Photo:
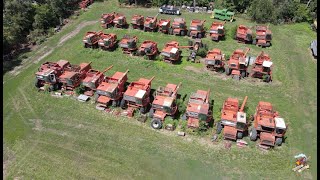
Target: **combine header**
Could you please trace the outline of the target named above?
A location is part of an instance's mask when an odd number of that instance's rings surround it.
[[[84,47],[87,48],[97,48],[99,47],[98,42],[100,38],[101,33],[102,34],[101,30],[100,32],[86,32],[85,36],[83,38]]]
[[[200,126],[200,122],[205,122],[206,126],[208,126],[208,125],[212,119],[212,113],[210,109],[209,98],[210,93],[210,89],[207,91],[199,90],[198,89],[196,93],[192,93],[189,100],[186,111],[182,118],[183,120],[187,120],[187,124],[188,128],[199,128]]]
[[[127,28],[128,24],[127,23],[126,18],[123,14],[117,13],[116,13],[114,18],[113,21],[114,26],[118,28]]]
[[[151,83],[154,78],[154,75],[150,80],[142,78],[141,78],[137,81],[131,82],[126,91],[124,94],[123,98],[120,105],[122,109],[124,109],[128,108],[126,112],[129,117],[133,117],[134,110],[138,108],[139,108],[141,114],[145,114],[147,111],[147,109],[150,104],[150,99]]]
[[[218,41],[222,39],[223,37],[224,39],[225,33],[224,24],[227,22],[213,22],[210,28],[210,36],[213,42],[214,41]]]
[[[253,40],[252,34],[252,30],[247,27],[243,25],[239,25],[236,32],[235,38],[238,42],[243,43],[249,43],[251,44]]]
[[[104,79],[105,78],[104,73],[113,67],[113,66],[108,67],[108,68],[101,72],[97,70],[91,69],[86,73],[86,78],[82,81],[82,85],[85,86],[85,90],[84,94],[88,96],[93,96],[94,94],[94,92]]]
[[[149,16],[146,17],[144,23],[144,32],[156,32],[157,30],[157,17],[159,13],[157,15],[153,17]]]
[[[101,49],[106,50],[114,50],[116,46],[117,40],[117,35],[112,33],[108,34],[105,33],[101,33],[100,38],[98,41],[98,44]]]
[[[79,3],[79,7],[82,9],[85,9],[86,8],[93,3],[93,0],[83,0]]]
[[[222,128],[224,128],[224,133],[223,131],[224,139],[228,139],[233,140],[242,139],[244,132],[248,130],[248,124],[246,118],[246,113],[244,112],[244,108],[248,97],[246,95],[240,109],[239,108],[239,103],[238,99],[230,98],[227,99],[224,103],[221,112],[221,121],[217,123],[217,134],[221,134]]]
[[[120,103],[122,98],[125,91],[125,85],[128,79],[127,74],[130,71],[128,70],[125,72],[117,72],[111,77],[105,77],[101,84],[97,87],[96,94],[95,93],[96,103],[98,103],[97,107],[107,108],[110,103],[111,102],[112,102],[112,106],[115,107],[120,106]]]
[[[119,45],[122,49],[123,53],[126,54],[135,55],[136,51],[138,50],[137,45],[138,38],[135,36],[131,37],[128,35],[124,35],[119,44]]]
[[[105,13],[101,15],[100,24],[101,22],[101,27],[105,28],[106,29],[107,29],[113,26],[114,25],[113,22],[116,13],[114,12],[112,13]]]
[[[258,46],[265,47],[269,47],[271,44],[272,37],[272,33],[271,30],[268,29],[268,26],[264,26],[260,25],[261,26],[256,26],[256,39],[253,40],[253,44],[256,44]]]
[[[36,76],[35,85],[38,89],[39,90],[45,90],[42,88],[46,85],[49,85],[49,91],[53,91],[59,89],[61,84],[59,80],[61,80],[59,78],[63,73],[64,69],[68,66],[70,66],[70,64],[68,61],[64,60],[60,60],[57,62],[46,62],[42,64],[41,65],[37,73],[35,73]]]
[[[226,69],[226,75],[232,75],[234,79],[239,80],[240,80],[240,76],[243,78],[247,76],[247,71],[249,63],[249,57],[246,56],[250,48],[247,48],[245,52],[243,50],[239,49],[235,50],[227,63],[228,67]]]
[[[258,57],[257,57],[254,65],[251,71],[250,76],[256,78],[264,79],[264,81],[268,82],[272,81],[272,64],[273,64],[268,54],[267,54],[262,51]]]
[[[256,109],[254,116],[253,126],[249,134],[250,134],[250,140],[255,141],[256,141],[257,137],[261,138],[260,139],[260,145],[269,147],[273,147],[276,145],[281,146],[285,134],[287,129],[285,122],[283,118],[279,117],[278,112],[274,111],[272,105],[268,102],[264,102],[260,101],[257,106]]]
[[[208,51],[207,55],[205,59],[205,64],[207,69],[213,71],[217,71],[222,70],[224,73],[225,69],[225,58],[220,49],[214,49],[209,51]]]
[[[170,26],[170,19],[160,19],[158,22],[158,26],[159,32],[161,32],[165,34],[169,34]]]
[[[172,35],[184,36],[186,35],[188,30],[187,29],[186,23],[184,18],[175,18],[172,24],[171,29],[169,33]]]
[[[195,19],[191,21],[188,33],[188,36],[194,38],[200,38],[198,39],[205,37],[205,33],[204,26],[205,20],[199,20]]]
[[[144,26],[144,16],[140,15],[133,15],[131,20],[131,24],[133,29],[138,29],[142,30]]]
[[[161,128],[166,116],[168,115],[172,117],[174,117],[178,110],[178,107],[176,103],[177,93],[178,90],[181,85],[181,82],[179,85],[171,84],[167,84],[166,88],[161,86],[156,90],[156,96],[152,104],[152,106],[149,113],[150,118],[152,118],[151,125],[151,127],[155,129],[159,129]]]
[[[147,40],[143,42],[138,50],[138,55],[146,55],[146,58],[147,56],[149,60],[151,60],[155,59],[155,58],[159,51],[157,45],[157,43],[153,41]]]
[[[73,90],[81,84],[82,80],[86,77],[86,73],[91,69],[91,62],[89,63],[82,63],[79,65],[71,65],[71,64],[64,68],[64,73],[59,77],[60,81],[62,84],[62,88],[65,90]]]

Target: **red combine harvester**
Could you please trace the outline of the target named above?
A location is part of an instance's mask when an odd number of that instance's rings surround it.
[[[102,82],[97,88],[95,96],[96,100],[97,106],[105,108],[107,108],[110,103],[111,102],[112,102],[112,106],[115,107],[120,106],[120,103],[122,98],[125,91],[125,85],[128,79],[127,74],[130,71],[128,70],[125,72],[116,72],[112,77],[108,77],[106,76],[105,78]]]
[[[235,34],[235,39],[239,41],[237,42],[246,43],[252,43],[253,39],[252,34],[252,30],[247,27],[243,25],[239,25],[237,29],[236,36]]]
[[[133,15],[131,20],[132,28],[134,29],[138,29],[142,30],[144,26],[144,16],[140,15]]]
[[[218,41],[222,39],[223,37],[224,39],[225,33],[224,24],[227,22],[213,22],[210,28],[210,36],[213,42],[214,41]]]
[[[98,42],[100,38],[101,33],[102,34],[101,30],[100,32],[86,32],[85,36],[83,38],[84,47],[87,48],[97,48],[99,47]]]
[[[205,64],[207,69],[213,71],[218,71],[220,70],[225,71],[225,58],[220,49],[215,49],[208,51],[207,55],[205,59]]]
[[[175,18],[173,22],[169,33],[172,35],[184,36],[186,35],[188,30],[187,29],[186,23],[184,18]]]
[[[181,53],[182,53],[179,49],[179,43],[175,41],[171,41],[171,42],[166,43],[164,48],[162,50],[161,54],[164,58],[162,59],[166,62],[173,63],[179,61],[181,58]]]
[[[106,50],[114,50],[116,48],[117,40],[117,35],[112,33],[108,34],[104,33],[101,33],[100,38],[98,41],[98,44],[101,49]]]
[[[234,79],[239,80],[241,75],[242,79],[243,78],[247,76],[247,71],[249,63],[250,58],[246,56],[250,48],[247,48],[245,52],[243,50],[239,49],[235,50],[227,63],[228,67],[226,69],[226,75],[232,75]]]
[[[138,55],[146,55],[146,57],[150,60],[155,59],[155,58],[159,51],[158,50],[157,43],[153,41],[147,40],[143,42],[138,50]]]
[[[79,65],[70,65],[64,68],[64,70],[63,74],[59,77],[60,81],[62,84],[62,88],[65,90],[73,90],[80,85],[82,81],[85,77],[87,72],[91,69],[91,62],[89,63],[82,63]]]
[[[272,33],[271,30],[268,29],[268,26],[264,26],[260,25],[261,26],[256,26],[256,39],[253,40],[253,44],[256,44],[258,46],[265,47],[269,47],[271,44],[272,37]]]
[[[95,92],[97,88],[105,78],[104,73],[113,67],[114,66],[111,66],[101,72],[97,70],[91,69],[86,73],[86,77],[85,78],[82,82],[82,85],[85,86],[85,90],[84,94],[88,96],[93,96],[94,94],[94,90]]]
[[[262,51],[258,57],[257,57],[254,65],[252,69],[251,70],[250,76],[256,78],[264,79],[264,81],[268,82],[272,81],[272,63],[271,59],[268,54],[267,54]]]
[[[113,21],[115,17],[116,12],[115,14],[115,12],[111,13],[105,13],[101,15],[100,24],[101,22],[101,27],[108,29],[109,28],[113,26],[114,24],[113,25]]]
[[[128,24],[126,20],[126,18],[123,14],[117,13],[116,13],[114,18],[113,21],[114,26],[118,28],[127,28]]]
[[[200,122],[204,122],[207,127],[208,125],[212,119],[212,113],[210,109],[209,98],[210,93],[210,89],[207,91],[199,90],[198,89],[196,93],[191,93],[189,101],[187,107],[186,112],[182,117],[183,120],[188,120],[187,124],[188,128],[199,128],[200,126]]]
[[[68,61],[64,60],[60,60],[57,62],[47,62],[43,63],[35,74],[36,76],[35,85],[38,89],[39,90],[45,90],[42,88],[46,85],[49,85],[49,91],[53,91],[59,89],[61,84],[59,80],[59,77],[63,74],[64,68],[65,68],[71,64]]]
[[[82,9],[85,9],[86,8],[93,3],[93,0],[83,0],[79,3],[79,7]]]
[[[205,37],[205,33],[204,26],[205,20],[201,20],[193,19],[190,24],[189,30],[188,32],[188,36],[194,38],[200,38],[198,39]]]
[[[246,95],[240,109],[239,108],[239,103],[238,99],[233,98],[229,98],[224,102],[223,107],[221,111],[221,121],[217,123],[217,134],[220,134],[223,127],[224,131],[223,134],[225,139],[233,140],[242,139],[243,135],[248,129],[248,124],[246,118],[246,113],[244,112],[244,108],[248,97]]]
[[[261,138],[260,139],[260,145],[271,147],[272,147],[276,145],[281,146],[282,143],[287,129],[287,127],[283,118],[279,117],[278,112],[274,111],[273,108],[272,104],[268,102],[264,102],[260,101],[257,106],[256,109],[254,116],[253,126],[249,134],[250,134],[250,140],[255,141],[256,141],[257,137]]]
[[[157,17],[159,13],[154,17],[147,16],[145,19],[144,24],[144,32],[156,32],[157,30]]]
[[[152,106],[149,112],[150,119],[151,118],[153,118],[151,122],[151,127],[155,129],[160,129],[167,115],[168,116],[174,117],[178,110],[178,107],[176,103],[177,93],[178,90],[181,85],[181,83],[178,85],[172,84],[168,84],[164,87],[160,86],[156,91],[156,96],[152,104]]]
[[[122,49],[123,53],[133,55],[135,55],[136,51],[138,50],[137,45],[138,38],[135,36],[131,37],[128,35],[124,35],[124,36],[121,40],[119,44],[119,45]]]
[[[158,27],[159,31],[165,34],[169,34],[170,24],[170,19],[160,19],[158,22]]]
[[[126,111],[128,116],[132,118],[135,109],[139,108],[141,114],[145,114],[147,111],[147,109],[150,104],[150,100],[151,82],[154,78],[154,75],[150,80],[148,79],[141,78],[137,81],[131,82],[126,91],[124,94],[123,98],[121,101],[120,105],[122,109],[126,109],[128,107],[127,111]]]

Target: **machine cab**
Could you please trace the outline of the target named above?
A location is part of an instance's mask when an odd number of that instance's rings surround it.
[[[246,113],[242,112],[237,112],[237,120],[236,125],[237,129],[245,129],[247,125],[246,120]]]
[[[263,67],[263,72],[265,72],[269,73],[271,71],[271,67],[273,63],[270,61],[264,61],[262,65]]]
[[[277,117],[275,117],[275,121],[276,129],[275,128],[276,134],[283,135],[285,134],[286,129],[286,125],[283,118]]]

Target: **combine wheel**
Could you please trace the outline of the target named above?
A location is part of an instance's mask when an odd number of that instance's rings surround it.
[[[182,117],[180,118],[183,120],[187,120],[187,117],[185,113],[184,113]]]
[[[188,36],[190,37],[190,32],[192,31],[188,30],[187,35]]]
[[[147,31],[148,30],[144,27],[143,29],[145,33]]]
[[[51,92],[55,90],[55,89],[54,85],[50,85],[49,90]]]
[[[117,106],[117,101],[115,100],[112,101],[112,106],[115,107]]]
[[[150,108],[149,115],[150,118],[153,118],[154,113],[154,109]]]
[[[252,42],[253,45],[256,45],[256,40],[255,38]]]
[[[122,98],[120,105],[121,108],[124,109],[126,108],[126,101],[123,99]]]
[[[197,38],[201,39],[203,37],[201,33],[198,33],[197,36]]]
[[[140,113],[143,114],[147,113],[146,112],[146,107],[141,107],[140,109]]]
[[[231,71],[228,67],[225,69],[226,75],[230,75],[231,73]]]
[[[87,48],[89,47],[88,44],[84,44],[84,47]]]
[[[250,140],[252,141],[256,141],[257,139],[257,132],[255,128],[252,128],[249,134],[250,136]]]
[[[97,103],[97,100],[99,96],[99,94],[95,94],[94,97],[95,103]]]
[[[40,88],[40,84],[38,79],[36,77],[35,82],[35,87]]]
[[[269,83],[271,79],[270,75],[266,75],[265,77],[265,81],[268,83]]]
[[[243,137],[243,132],[239,132],[241,131],[237,132],[237,137],[238,139],[242,139]]]
[[[162,121],[159,119],[153,119],[151,122],[151,127],[154,129],[160,129],[162,126]]]
[[[271,43],[269,42],[267,42],[265,47],[270,47],[271,45]]]
[[[185,36],[185,31],[183,30],[181,31],[180,32],[180,36]]]
[[[244,78],[245,78],[247,73],[244,71],[241,72],[241,77]]]
[[[219,134],[221,133],[223,127],[222,126],[221,122],[218,122],[217,125],[217,129],[216,133]]]
[[[168,34],[173,35],[173,29],[171,28],[169,28]]]
[[[276,142],[274,143],[278,146],[281,146],[283,141],[283,138],[281,136],[280,138],[276,138]]]

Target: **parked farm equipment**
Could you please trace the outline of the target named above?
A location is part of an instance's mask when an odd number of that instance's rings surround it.
[[[196,93],[192,93],[190,96],[187,107],[186,112],[182,117],[183,120],[187,120],[187,124],[188,128],[198,128],[200,127],[200,123],[204,123],[204,127],[208,127],[209,124],[212,119],[212,112],[210,109],[209,97],[210,93],[210,89],[207,91],[199,90],[198,89]]]
[[[257,57],[254,65],[252,69],[251,70],[250,76],[255,78],[259,78],[264,80],[264,81],[268,82],[272,81],[272,63],[271,59],[268,54],[267,54],[262,51]]]
[[[157,22],[157,17],[159,13],[157,15],[153,17],[149,16],[146,17],[144,23],[144,32],[156,32],[158,27]]]
[[[83,9],[87,8],[87,7],[93,3],[93,0],[82,0],[79,4],[80,8]]]
[[[117,35],[112,33],[108,34],[104,33],[101,33],[100,38],[98,41],[98,44],[101,49],[106,50],[114,50],[116,48],[117,42]]]
[[[142,30],[144,26],[144,16],[140,15],[133,15],[131,20],[132,28],[134,29],[138,29]]]
[[[249,43],[251,44],[253,40],[252,34],[252,30],[249,28],[243,25],[239,25],[236,32],[235,38],[238,42],[245,43]]]
[[[82,82],[82,85],[85,86],[85,90],[84,94],[88,96],[93,96],[97,88],[101,83],[104,79],[105,78],[104,73],[113,67],[114,66],[110,66],[103,71],[102,72],[98,70],[91,69],[86,73],[86,77],[85,78]]]
[[[116,12],[115,14],[115,12],[111,13],[105,13],[101,15],[100,24],[101,22],[101,27],[108,29],[109,28],[113,26],[114,24],[113,25],[113,21],[115,17]]]
[[[120,108],[124,109],[128,108],[126,112],[129,117],[133,117],[134,110],[138,108],[141,114],[145,114],[150,104],[150,100],[151,82],[154,78],[154,75],[150,80],[148,79],[141,78],[137,81],[131,82],[128,87],[124,94],[120,104]]]
[[[194,38],[200,38],[198,39],[205,37],[205,33],[204,26],[205,20],[201,20],[193,19],[190,24],[189,30],[188,32],[188,36]]]
[[[190,52],[190,53],[187,59],[188,61],[190,60],[192,62],[196,62],[196,57],[197,53],[200,48],[205,48],[207,51],[207,48],[206,44],[203,44],[201,39],[192,39],[194,40],[189,40],[188,43],[189,46],[180,46],[180,48],[189,48]]]
[[[256,26],[256,37],[253,41],[253,45],[254,44],[258,46],[265,47],[269,47],[271,44],[272,37],[272,33],[271,30],[268,29],[269,26],[265,26],[261,25],[260,26]]]
[[[159,9],[159,13],[164,14],[162,13],[166,14],[179,15],[181,15],[180,9],[175,7],[171,5],[162,5]]]
[[[117,13],[116,13],[114,18],[113,21],[114,26],[118,28],[127,28],[128,26],[128,22],[127,24],[126,18],[123,14]]]
[[[168,84],[164,87],[160,86],[156,91],[156,96],[154,100],[153,101],[151,109],[150,107],[149,115],[152,119],[151,123],[151,127],[155,129],[160,129],[166,117],[166,116],[170,116],[174,118],[174,117],[178,110],[178,107],[176,103],[177,93],[178,90],[181,85],[181,83],[178,85],[172,84]]]
[[[235,140],[235,141],[238,139],[242,139],[243,135],[248,129],[248,123],[246,117],[246,113],[244,112],[244,108],[248,97],[246,96],[244,99],[240,109],[239,108],[239,103],[238,99],[232,98],[227,98],[227,99],[224,103],[221,112],[221,121],[217,123],[217,134],[221,133],[222,129],[224,129],[223,131],[224,139]]]
[[[98,42],[100,38],[101,33],[102,34],[101,30],[100,32],[86,32],[85,36],[83,38],[84,47],[87,48],[97,48],[99,47]]]
[[[247,54],[250,49],[251,48],[247,48],[245,52],[241,49],[237,49],[237,50],[233,52],[232,56],[230,58],[227,63],[227,67],[225,71],[226,73],[226,75],[232,75],[233,78],[237,80],[240,80],[240,77],[243,78],[247,76],[247,71],[249,64],[250,57],[247,57]]]
[[[137,45],[138,38],[135,36],[132,37],[128,35],[124,35],[120,42],[119,41],[119,45],[122,49],[123,53],[133,55],[135,55],[137,50],[138,50]]]
[[[110,103],[112,103],[112,106],[115,107],[120,106],[121,99],[123,98],[123,95],[125,91],[125,85],[128,79],[127,74],[130,71],[128,70],[125,72],[117,72],[111,77],[106,76],[99,86],[97,88],[95,96],[97,107],[107,108]]]
[[[207,69],[213,71],[220,71],[220,70],[224,72],[225,70],[225,58],[220,49],[214,49],[209,51],[208,51],[207,55],[205,59],[205,64]]]
[[[260,145],[272,147],[276,145],[281,146],[283,142],[284,138],[287,128],[284,119],[279,116],[278,112],[274,111],[273,107],[271,103],[267,102],[260,101],[257,106],[256,109],[253,119],[253,126],[249,134],[250,134],[250,140],[255,141],[256,141],[258,136],[260,139]]]
[[[159,32],[161,32],[165,34],[169,34],[170,24],[170,19],[160,19],[158,22],[158,26]]]
[[[225,37],[225,33],[224,24],[227,22],[213,22],[210,28],[210,36],[212,41],[218,41]]]
[[[141,45],[138,50],[138,55],[144,55],[150,60],[154,59],[157,55],[159,51],[158,50],[157,43],[153,41],[147,40],[145,41],[144,41]]]
[[[232,12],[226,9],[214,9],[210,18],[213,18],[225,21],[226,20],[232,22],[234,19],[234,12]]]
[[[171,27],[169,31],[169,34],[173,35],[184,36],[186,35],[188,30],[187,29],[186,23],[184,18],[174,18],[174,20]]]

